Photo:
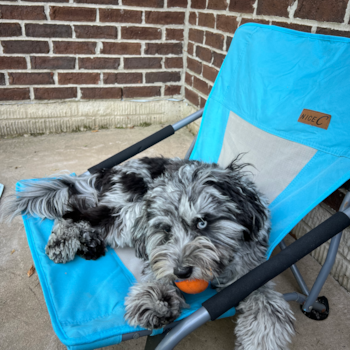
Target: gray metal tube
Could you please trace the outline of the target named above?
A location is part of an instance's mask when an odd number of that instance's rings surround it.
[[[180,129],[194,121],[202,116],[204,108],[202,108],[202,109],[179,121],[172,125],[173,129],[176,131]]]
[[[185,156],[184,159],[188,160],[190,157],[197,139],[197,135],[196,135],[189,148],[188,151],[187,151]]]
[[[303,309],[304,311],[309,312],[312,310],[314,303],[319,295],[324,284],[334,264],[342,235],[342,231],[339,234],[332,238],[324,265],[323,265],[319,274],[316,279],[307,299],[304,304]],[[350,200],[350,191],[345,196],[341,205],[339,211],[344,212],[349,217],[349,207],[348,207]]]
[[[188,317],[182,321],[175,327],[171,330],[169,332],[157,347],[156,350],[171,350],[184,338],[193,331],[205,323],[210,320],[210,315],[204,307],[202,307],[196,311]]]
[[[294,293],[289,293],[283,294],[284,299],[287,301],[295,301],[299,303],[302,306],[307,298],[306,296],[296,292],[292,292]],[[313,308],[314,309],[320,312],[324,312],[325,310],[325,306],[322,304],[316,301],[312,306]]]
[[[293,264],[290,268],[297,282],[300,287],[303,294],[308,295],[309,295],[309,290],[300,272],[296,266],[296,265]],[[285,249],[286,247],[286,245],[283,240],[279,243],[279,245],[281,249]]]

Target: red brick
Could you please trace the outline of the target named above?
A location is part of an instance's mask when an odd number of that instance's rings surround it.
[[[218,72],[219,71],[212,67],[210,67],[208,66],[203,64],[203,77],[213,82],[214,82],[217,76]]]
[[[58,73],[58,83],[59,85],[80,84],[98,84],[100,79],[100,74],[98,73]]]
[[[99,26],[79,25],[75,25],[74,27],[75,33],[77,38],[96,38],[113,39],[117,39],[118,37],[118,31],[117,27],[113,26]]]
[[[21,26],[17,23],[0,23],[0,37],[19,36],[23,35],[22,34]]]
[[[157,28],[143,27],[122,27],[121,30],[122,39],[126,39],[145,40],[157,40],[161,39],[162,34],[161,29]]]
[[[104,42],[103,44],[103,48],[101,52],[101,54],[106,54],[127,55],[140,55],[141,53],[141,44],[139,43],[133,43],[123,42],[119,43],[111,42]]]
[[[74,42],[63,41],[59,42],[53,42],[53,52],[56,54],[95,54],[96,43],[94,42]]]
[[[322,202],[327,205],[336,211],[339,211],[340,206],[344,198],[345,194],[341,191],[339,189],[335,191]]]
[[[215,27],[215,18],[214,14],[210,13],[199,13],[198,16],[198,25],[201,26],[213,28]]]
[[[70,1],[68,0],[26,0],[26,2],[41,2],[48,3],[46,2],[61,3],[67,3]],[[17,1],[15,0],[10,0],[13,1]]]
[[[192,0],[191,3],[191,8],[198,9],[205,9],[206,7],[206,1],[204,0]]]
[[[165,82],[178,82],[181,80],[181,76],[180,72],[149,72],[151,73],[146,73],[146,83]]]
[[[233,37],[227,36],[226,41],[226,51],[228,51],[232,41]]]
[[[226,10],[228,4],[226,0],[209,0],[207,9],[222,10]]]
[[[241,25],[242,25],[246,23],[257,23],[262,24],[269,25],[269,21],[260,19],[252,19],[242,18],[240,24]]]
[[[284,17],[288,17],[288,10],[287,10],[291,3],[290,0],[260,0],[259,2],[258,0],[257,14],[260,15],[271,15]]]
[[[195,12],[191,12],[189,16],[189,23],[192,25],[196,25],[197,23],[197,14]]]
[[[193,91],[188,89],[185,86],[185,98],[190,102],[196,106],[198,106],[199,101],[199,97],[198,94]]]
[[[169,8],[174,7],[178,7],[187,8],[188,0],[168,0],[167,3],[167,7]]]
[[[86,22],[91,21],[95,21],[96,19],[96,9],[92,8],[72,7],[59,7],[54,6],[50,7],[50,16],[51,20],[64,21],[82,21]]]
[[[181,86],[179,85],[166,85],[165,88],[164,95],[166,96],[179,95],[181,92]]]
[[[4,5],[0,5],[0,19],[8,19],[31,20],[46,20],[46,18],[43,6],[20,6]]]
[[[106,88],[81,88],[82,97],[80,98],[85,99],[121,99],[122,95],[122,90],[121,88],[113,87],[110,87]]]
[[[31,57],[31,65],[32,69],[74,69],[75,67],[75,62],[76,58],[74,57],[48,57],[39,56],[35,57]]]
[[[146,11],[145,16],[145,21],[146,23],[155,24],[184,24],[185,14],[184,12],[173,12],[175,11],[168,12]]]
[[[200,74],[201,74],[202,70],[202,66],[201,62],[200,62],[189,57],[187,57],[187,65],[188,69],[189,69],[195,73]]]
[[[113,9],[100,9],[99,15],[100,17],[100,22],[106,22],[127,23],[141,23],[142,21],[142,11],[138,11]]]
[[[25,32],[27,37],[56,37],[60,38],[65,37],[72,37],[72,30],[70,26],[64,25],[39,24],[35,24],[31,23],[32,24],[25,24]]]
[[[199,46],[197,46],[196,49],[196,55],[200,60],[205,61],[209,63],[211,62],[212,58],[212,51],[209,49]]]
[[[16,41],[2,41],[3,51],[5,53],[24,53],[28,54],[33,53],[49,53],[49,47],[48,42],[44,41],[31,41],[20,40]]]
[[[188,42],[187,50],[188,54],[193,56],[194,54],[194,44],[192,42]]]
[[[143,57],[139,57],[135,58],[124,58],[124,68],[127,69],[142,69],[149,68],[147,69],[157,68],[161,68],[161,62],[162,58],[154,57],[145,58]]]
[[[316,33],[326,35],[338,36],[345,37],[350,37],[350,31],[341,31],[335,30],[328,28],[322,28],[318,27]]]
[[[193,84],[193,76],[187,72],[186,71],[185,78],[185,83],[190,86],[194,85]]]
[[[79,58],[79,69],[118,69],[118,68],[120,64],[120,59],[118,58],[107,58],[95,57],[91,58],[89,57],[85,57],[83,58]]]
[[[294,15],[294,18],[302,18],[320,21],[336,22],[341,23],[344,21],[344,17],[348,2],[347,0],[299,0],[297,8]]]
[[[119,4],[119,0],[73,0],[77,3],[95,4],[102,4],[117,5]]]
[[[213,52],[213,58],[214,56],[213,65],[214,65],[219,68],[220,68],[222,64],[224,59],[225,59],[225,55],[220,54],[215,52]]]
[[[311,26],[297,24],[280,22],[272,22],[272,24],[277,26],[291,29],[299,31],[309,32],[310,34],[312,26],[311,28]]]
[[[204,31],[200,30],[192,29],[192,27],[189,31],[189,40],[199,43],[203,44],[204,35]]]
[[[205,105],[207,100],[200,96],[200,108],[204,108]]]
[[[233,16],[219,15],[217,17],[217,29],[221,30],[228,33],[234,33],[237,28],[237,22],[236,17]]]
[[[182,54],[182,43],[147,43],[145,49],[145,54],[152,55],[170,55],[168,54],[178,55]]]
[[[34,88],[34,93],[35,99],[40,100],[62,99],[66,99],[75,98],[77,97],[77,88],[75,87],[65,87],[63,88]]]
[[[160,87],[158,86],[144,86],[140,87],[127,87],[123,88],[123,97],[126,98],[145,97],[151,97],[160,96]]]
[[[125,6],[129,6],[148,7],[163,8],[164,6],[164,0],[123,0],[123,5]]]
[[[12,85],[39,85],[54,84],[53,75],[53,73],[9,73],[9,84]]]
[[[194,88],[202,92],[203,94],[208,95],[209,95],[211,87],[205,82],[202,80],[194,76],[193,84]]]
[[[0,100],[6,101],[4,100],[26,100],[30,99],[29,90],[29,88],[1,88],[0,91]]]
[[[14,57],[12,56],[8,57],[4,56],[0,56],[0,69],[4,69],[8,70],[15,69],[26,69],[27,67],[26,59],[23,57]]]
[[[169,57],[165,58],[165,68],[183,68],[183,58],[181,57]]]
[[[184,38],[184,30],[182,29],[175,29],[167,28],[166,31],[166,40],[173,40],[182,41]]]
[[[5,74],[4,73],[0,73],[0,85],[5,85],[6,84],[5,81]]]
[[[104,72],[103,77],[104,84],[119,84],[123,85],[128,84],[141,84],[142,82],[142,73],[105,73]]]
[[[229,10],[233,12],[248,13],[252,13],[254,12],[254,8],[253,6],[256,0],[232,0],[230,1]]]
[[[224,36],[225,35],[213,33],[207,31],[206,33],[206,37],[205,44],[209,46],[213,47],[217,49],[223,50]]]

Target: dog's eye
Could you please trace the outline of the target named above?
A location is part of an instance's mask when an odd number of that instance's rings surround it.
[[[207,227],[207,221],[201,220],[203,221],[199,221],[197,224],[197,228],[199,229],[203,229]]]
[[[164,232],[169,233],[170,233],[171,229],[171,227],[169,226],[164,226],[163,229]]]

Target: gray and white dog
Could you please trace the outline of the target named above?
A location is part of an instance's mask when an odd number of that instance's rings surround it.
[[[137,257],[144,261],[143,280],[132,287],[126,299],[126,319],[130,325],[138,325],[150,329],[160,328],[175,320],[186,305],[184,298],[178,288],[174,285],[174,281],[195,278],[211,281],[211,285],[220,290],[265,261],[270,229],[269,213],[267,201],[258,191],[237,160],[224,169],[217,165],[188,160],[157,158],[143,158],[129,161],[122,165],[88,176],[73,177],[66,175],[54,178],[27,182],[24,190],[9,198],[2,208],[3,215],[12,218],[23,213],[56,220],[46,248],[47,255],[56,263],[65,263],[73,259],[77,254],[87,259],[96,259],[105,253],[105,246],[118,247],[135,247]],[[235,350],[285,350],[294,332],[293,322],[294,318],[288,304],[281,295],[272,289],[272,284],[268,283],[241,302],[237,308],[240,312],[235,330],[237,338]]]

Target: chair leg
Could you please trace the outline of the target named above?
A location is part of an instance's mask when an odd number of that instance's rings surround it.
[[[307,299],[306,300],[302,309],[306,312],[310,312],[312,309],[312,305],[317,298],[330,272],[334,264],[339,245],[341,240],[342,232],[333,238],[332,238],[327,255],[326,260],[313,286]]]
[[[307,296],[309,295],[309,290],[299,270],[296,265],[293,264],[290,268],[298,284],[301,289],[302,293]],[[283,240],[279,243],[279,247],[282,249],[286,249],[286,245],[284,241]]]
[[[156,348],[163,339],[164,338],[166,334],[164,333],[153,336],[147,336],[147,340],[145,346],[145,350],[155,350]]]

